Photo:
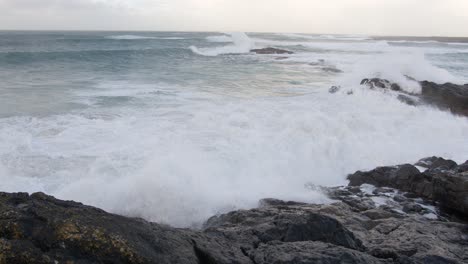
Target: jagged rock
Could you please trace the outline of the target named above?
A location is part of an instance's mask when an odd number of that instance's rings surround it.
[[[147,222],[141,219],[129,218],[107,213],[99,209],[87,206],[74,202],[61,201],[41,193],[29,195],[25,193],[12,194],[0,193],[0,263],[97,263],[203,263],[203,258],[210,256],[218,263],[250,263],[250,259],[246,258],[239,248],[232,247],[224,240],[187,230],[178,229]],[[204,254],[202,249],[209,249],[210,254]]]
[[[363,172],[359,171],[348,176],[350,186],[359,186],[363,184],[371,184],[380,187],[390,187],[412,193],[420,197],[432,200],[439,203],[443,209],[455,212],[464,217],[468,217],[468,172],[466,172],[465,164],[459,166],[453,161],[435,157],[420,160],[417,164],[420,166],[425,166],[429,169],[421,173],[413,166],[408,164],[390,167],[380,167],[367,172]],[[411,196],[406,195],[407,197],[412,198]]]
[[[435,168],[444,169],[452,169],[456,167],[457,167],[457,163],[451,160],[447,160],[440,157],[438,157],[432,156],[434,157],[430,157],[419,160],[415,165],[418,166],[429,169],[437,169]]]
[[[394,83],[391,83],[389,80],[377,78],[373,78],[371,79],[363,79],[360,84],[363,85],[369,86],[371,89],[376,88],[381,88],[386,89],[384,88],[395,90],[401,90],[398,84]]]
[[[424,207],[416,203],[405,203],[403,207],[403,211],[407,213],[419,213],[423,211],[424,211]]]
[[[261,199],[259,208],[248,210],[240,210],[212,217],[205,224],[203,230],[180,229],[132,218],[111,214],[99,209],[70,201],[62,201],[41,193],[32,194],[20,193],[0,193],[0,264],[19,263],[188,263],[206,264],[313,263],[468,263],[468,225],[460,219],[455,222],[441,214],[421,197],[437,201],[442,206],[461,213],[466,209],[467,168],[468,162],[456,167],[435,166],[422,173],[410,164],[390,167],[381,167],[369,172],[358,172],[350,177],[351,182],[362,186],[315,188],[326,193],[337,202],[329,204],[311,204],[273,199]],[[372,182],[379,187],[363,184]],[[437,158],[432,161],[442,161]]]
[[[98,209],[73,202],[62,201],[41,193],[31,195],[1,193],[0,198],[0,263],[184,263],[360,263],[420,263],[443,261],[447,263],[463,263],[468,261],[468,246],[467,224],[436,221],[422,218],[416,214],[403,215],[374,206],[368,210],[361,212],[352,206],[339,202],[327,205],[317,205],[268,199],[262,200],[260,208],[237,211],[214,217],[207,221],[205,229],[199,231],[173,228],[132,218],[110,214]],[[356,187],[326,188],[338,198],[354,197],[358,199],[368,199],[382,195],[391,195],[390,189],[377,189],[368,193]]]
[[[295,242],[291,243],[273,242],[261,245],[252,256],[253,260],[258,264],[282,263],[285,264],[300,264],[323,263],[364,263],[362,264],[393,263],[376,258],[367,254],[330,244],[319,242],[305,241],[307,242]]]
[[[257,54],[294,54],[294,52],[282,49],[275,48],[271,47],[267,47],[267,48],[256,49],[252,49],[251,52],[253,52]]]
[[[463,172],[468,172],[468,161],[466,161],[466,162],[460,165],[456,168],[456,171],[460,173]]]
[[[377,88],[386,89],[390,89],[401,93],[398,97],[399,100],[410,105],[418,105],[421,103],[432,105],[445,110],[449,110],[453,113],[465,116],[468,116],[468,85],[458,85],[450,83],[440,84],[432,83],[434,82],[424,81],[418,82],[421,87],[421,94],[412,94],[403,90],[400,85],[385,79],[375,78],[370,79],[364,79],[361,81],[361,85],[365,85],[372,89]],[[415,96],[420,99],[417,101],[407,95]],[[417,81],[412,78],[407,76],[408,80]]]
[[[406,179],[411,176],[419,174],[419,170],[412,165],[408,164],[403,165],[388,167],[379,167],[371,171],[367,172],[363,172],[359,171],[353,174],[348,176],[348,180],[350,180],[349,186],[359,186],[363,184],[370,184],[379,187],[385,187],[400,188],[398,181]]]
[[[205,225],[206,232],[218,234],[220,233],[239,243],[244,243],[248,246],[252,246],[273,241],[293,242],[302,241],[320,241],[356,250],[363,250],[362,242],[354,237],[353,233],[348,231],[345,227],[333,218],[305,210],[301,210],[300,206],[286,206],[282,205],[268,206],[246,211],[240,210],[223,215],[210,218]],[[281,210],[286,207],[289,210]]]
[[[448,109],[452,112],[461,115],[468,116],[468,85],[458,85],[450,83],[438,84],[431,82],[426,81],[422,81],[420,84],[422,88],[422,97],[427,103],[432,104],[439,107],[444,109]]]

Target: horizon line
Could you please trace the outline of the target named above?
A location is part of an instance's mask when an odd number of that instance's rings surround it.
[[[349,33],[318,33],[296,32],[285,32],[263,31],[233,31],[227,30],[221,31],[209,30],[205,31],[197,30],[149,30],[121,29],[123,30],[115,29],[1,29],[0,27],[0,31],[8,31],[41,32],[165,32],[188,33],[214,33],[237,32],[241,32],[257,34],[297,34],[320,35],[350,35],[357,36],[380,37],[395,37],[426,38],[449,38],[468,39],[468,36],[458,36],[436,35],[407,35],[385,34],[371,34]]]

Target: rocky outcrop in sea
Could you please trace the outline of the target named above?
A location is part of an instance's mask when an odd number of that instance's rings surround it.
[[[398,98],[401,101],[410,105],[431,105],[439,108],[443,110],[448,110],[457,115],[468,116],[468,84],[463,85],[459,85],[451,83],[438,84],[433,82],[425,81],[417,82],[421,87],[421,93],[412,93],[406,91],[398,84],[385,79],[376,78],[364,79],[360,83],[372,89],[392,90],[399,93]],[[415,81],[412,77],[406,77],[410,80]]]
[[[271,199],[260,200],[258,208],[231,212],[208,219],[201,230],[180,229],[143,220],[111,214],[99,209],[71,201],[63,201],[42,193],[0,193],[0,263],[191,263],[195,264],[228,263],[244,263],[255,264],[280,263],[468,263],[468,225],[466,221],[468,214],[468,162],[459,165],[453,161],[432,157],[424,159],[413,165],[408,164],[378,168],[365,172],[359,171],[349,176],[350,186],[328,188],[315,187],[327,194],[334,202],[330,204],[311,204]]]

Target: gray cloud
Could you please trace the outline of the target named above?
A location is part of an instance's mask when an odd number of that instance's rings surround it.
[[[449,35],[468,36],[468,1],[463,0],[296,0],[0,0],[0,27],[4,29],[31,29],[138,30],[176,30],[231,31],[255,31],[372,34],[413,35]]]

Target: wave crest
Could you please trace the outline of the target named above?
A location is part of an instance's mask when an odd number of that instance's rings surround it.
[[[232,40],[231,41],[235,44],[231,45],[208,48],[199,48],[195,46],[190,46],[190,49],[195,53],[199,55],[206,56],[216,56],[224,54],[240,54],[249,53],[255,46],[254,42],[248,37],[248,35],[242,32],[236,33],[229,33]],[[219,41],[222,38],[218,38]],[[225,37],[224,40],[228,40]]]

